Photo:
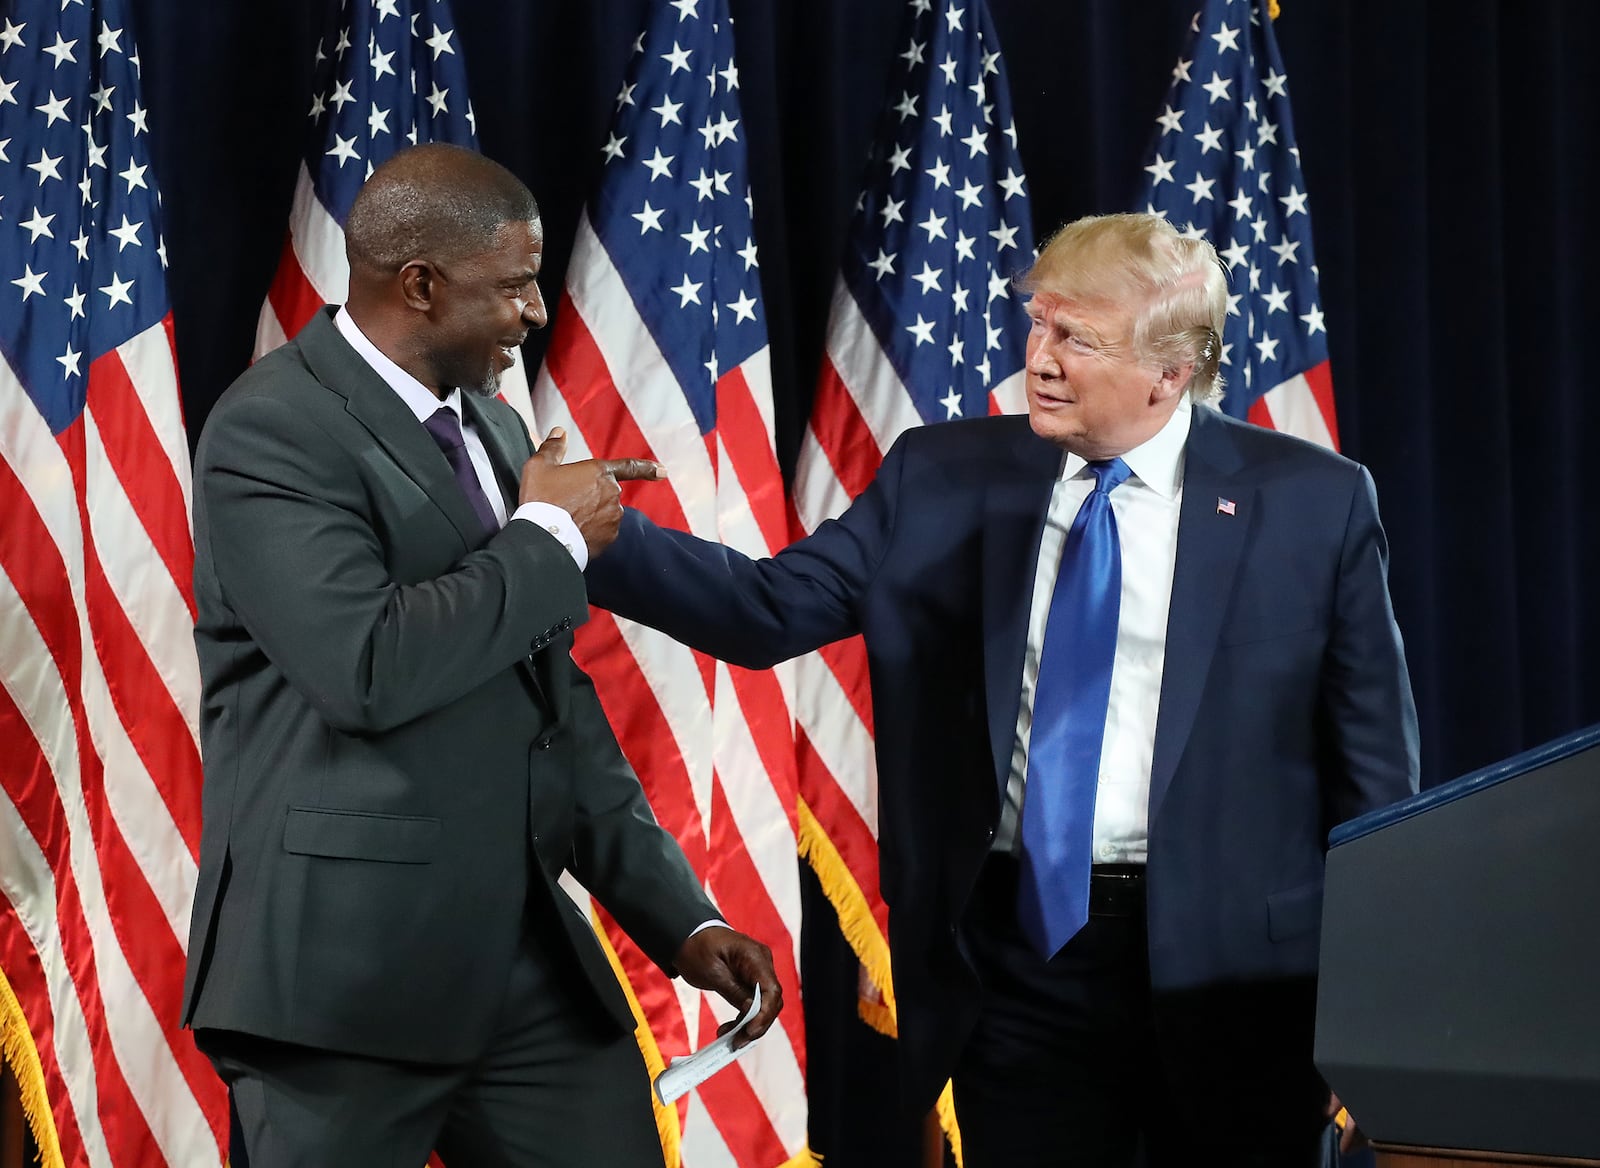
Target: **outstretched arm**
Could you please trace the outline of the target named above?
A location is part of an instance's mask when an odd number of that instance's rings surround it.
[[[617,542],[590,564],[585,574],[590,602],[664,632],[682,642],[721,659],[748,668],[764,668],[858,632],[858,608],[889,546],[893,531],[903,457],[898,443],[890,452],[875,479],[846,512],[769,559],[754,560],[733,549],[656,525],[638,511],[626,510]]]

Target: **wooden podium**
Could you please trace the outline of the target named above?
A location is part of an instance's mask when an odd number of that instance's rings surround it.
[[[1321,943],[1316,1058],[1323,1075],[1377,1148],[1379,1168],[1481,1168],[1485,1165],[1600,1165],[1600,726],[1544,746],[1334,829],[1330,837]]]

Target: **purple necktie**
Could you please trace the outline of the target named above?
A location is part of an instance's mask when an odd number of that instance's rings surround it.
[[[1087,923],[1094,812],[1120,610],[1120,544],[1109,492],[1126,480],[1131,472],[1121,458],[1087,464],[1096,481],[1068,532],[1041,648],[1021,820],[1021,868],[1018,897],[1018,922],[1038,952],[1048,960]]]
[[[441,407],[423,423],[425,428],[437,444],[451,466],[454,477],[480,521],[486,534],[492,534],[499,530],[499,522],[478,478],[465,444],[460,422],[455,412],[448,407]]]

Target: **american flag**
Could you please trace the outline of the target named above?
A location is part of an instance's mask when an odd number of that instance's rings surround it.
[[[1190,24],[1190,38],[1173,72],[1173,84],[1158,120],[1158,137],[1139,204],[1165,216],[1185,233],[1209,238],[1229,268],[1231,286],[1221,368],[1226,381],[1224,411],[1337,449],[1337,429],[1324,321],[1319,301],[1309,213],[1281,58],[1263,0],[1208,0]]]
[[[774,448],[768,339],[753,224],[733,27],[725,0],[656,0],[637,40],[600,160],[601,185],[581,219],[547,357],[533,389],[539,427],[565,426],[570,455],[648,455],[670,468],[670,483],[630,485],[625,499],[664,525],[684,529],[759,556],[787,543],[786,505]],[[770,945],[788,1006],[775,1027],[743,1058],[658,1117],[670,1165],[764,1167],[811,1161],[806,1146],[805,1057],[797,955],[799,923],[794,742],[786,671],[750,672],[713,662],[658,634],[597,611],[578,637],[576,659],[594,677],[610,720],[660,819],[675,835],[730,922]],[[606,919],[605,934],[649,1024],[638,1035],[651,1067],[705,1042],[728,1012],[721,1002],[666,978]]]
[[[47,1165],[216,1165],[225,1155],[227,1116],[222,1084],[179,1025],[184,958],[200,831],[199,681],[192,637],[190,478],[164,283],[165,248],[137,55],[124,0],[18,0],[0,18],[0,515],[0,1009],[0,1035]]]
[[[872,478],[890,444],[906,429],[925,423],[1025,408],[1022,375],[1028,320],[1009,279],[1032,262],[1031,216],[998,41],[982,0],[911,0],[879,133],[875,140],[833,300],[820,379],[797,470],[793,504],[800,535],[841,512]],[[802,843],[869,977],[881,991],[892,1029],[893,997],[877,858],[877,781],[865,651],[858,638],[832,645],[796,663],[799,775],[802,806]]]
[[[259,319],[255,351],[257,358],[294,336],[323,304],[344,302],[349,276],[342,226],[359,189],[376,166],[407,145],[437,141],[477,148],[476,119],[470,102],[465,63],[447,0],[343,0],[316,50],[314,91],[309,100],[307,148],[298,177],[282,258]],[[500,394],[531,422],[527,376],[520,361],[501,378]]]

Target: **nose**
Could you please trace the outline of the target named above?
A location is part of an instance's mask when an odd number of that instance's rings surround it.
[[[522,317],[533,329],[543,328],[546,324],[548,317],[546,306],[540,290],[536,283],[532,288],[530,296],[523,306]]]
[[[1027,348],[1025,365],[1028,372],[1036,376],[1048,377],[1057,375],[1061,372],[1059,365],[1054,359],[1046,345],[1032,342]]]

